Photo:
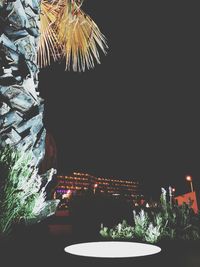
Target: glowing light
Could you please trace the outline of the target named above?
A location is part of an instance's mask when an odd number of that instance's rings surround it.
[[[186,176],[186,180],[191,182],[192,181],[192,177],[190,176]]]
[[[104,258],[125,258],[132,257],[145,256],[155,254],[160,252],[161,248],[157,246],[153,245],[140,243],[132,242],[122,242],[109,241],[105,242],[98,242],[82,243],[69,246],[64,249],[67,253],[79,256],[93,257]]]

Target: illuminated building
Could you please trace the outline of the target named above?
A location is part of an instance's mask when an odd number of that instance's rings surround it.
[[[138,181],[134,180],[129,180],[110,178],[96,177],[89,174],[75,172],[71,175],[67,176],[61,175],[57,176],[57,186],[55,190],[55,198],[65,198],[66,195],[73,194],[81,195],[88,191],[93,192],[93,194],[99,193],[109,195],[115,197],[121,197],[125,198],[129,202],[135,203],[143,197],[139,192],[139,185]]]

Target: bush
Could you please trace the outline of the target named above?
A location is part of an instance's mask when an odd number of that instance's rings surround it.
[[[116,225],[113,229],[109,229],[106,227],[102,227],[100,231],[101,236],[105,238],[120,239],[130,239],[130,238],[141,241],[145,241],[151,243],[155,243],[161,240],[196,240],[200,239],[200,216],[194,213],[191,207],[191,203],[180,206],[174,203],[168,203],[166,199],[166,192],[163,188],[162,191],[160,205],[159,209],[152,211],[149,208],[149,212],[142,210],[137,214],[136,211],[133,211],[133,217],[134,225],[133,227],[129,226],[125,223]]]
[[[112,229],[107,228],[109,227],[104,227],[102,223],[100,233],[104,238],[121,239],[132,239],[133,237],[134,230],[133,227],[129,226],[125,220],[123,222],[118,224],[117,226]]]
[[[46,196],[44,183],[46,185],[49,181],[43,176],[38,174],[38,169],[31,165],[31,156],[23,152],[18,152],[14,151],[11,147],[8,146],[1,150],[0,155],[0,185],[1,189],[0,202],[0,234],[4,234],[7,235],[12,228],[12,224],[18,223],[22,220],[27,221],[33,220],[35,223],[36,218],[39,218],[46,208],[51,209],[49,204],[46,200],[45,202]],[[55,203],[55,205],[57,206],[58,203]]]

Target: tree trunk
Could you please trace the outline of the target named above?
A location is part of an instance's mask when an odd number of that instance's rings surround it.
[[[39,33],[40,0],[0,0],[0,148],[9,145],[13,146],[17,151],[24,151],[31,154],[32,162],[33,166],[38,167],[44,155],[45,149],[45,130],[43,124],[43,115],[44,103],[37,90],[38,86],[38,79],[37,52]],[[48,172],[48,175],[52,175],[53,172]],[[54,209],[56,205],[52,202]]]

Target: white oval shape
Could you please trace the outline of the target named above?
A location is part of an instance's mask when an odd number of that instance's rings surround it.
[[[105,242],[93,242],[76,244],[68,246],[64,249],[65,251],[66,252],[74,255],[81,256],[89,257],[108,258],[123,258],[134,257],[145,256],[155,254],[160,252],[161,248],[157,246],[149,244],[140,243],[134,242],[121,242],[111,241],[107,241]]]

